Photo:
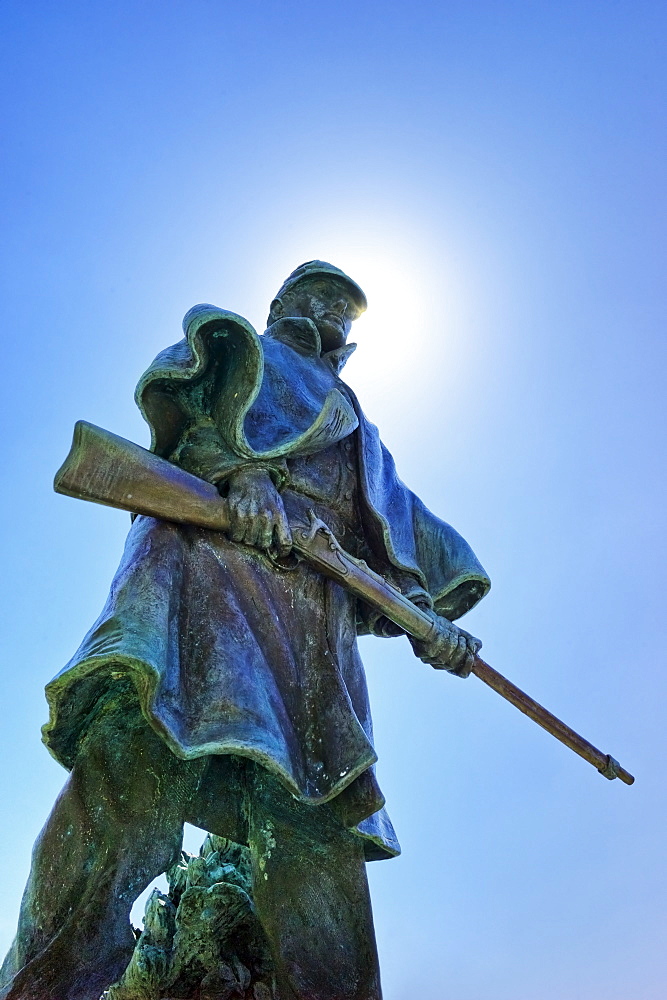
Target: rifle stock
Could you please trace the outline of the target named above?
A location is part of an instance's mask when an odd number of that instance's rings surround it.
[[[77,421],[70,452],[54,478],[54,489],[58,493],[166,520],[224,531],[228,528],[227,509],[215,486],[193,475],[139,446],[106,430],[84,421]]]

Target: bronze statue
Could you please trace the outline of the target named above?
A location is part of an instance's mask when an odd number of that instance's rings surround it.
[[[175,980],[169,993],[110,991],[109,997],[274,997],[278,1000],[376,1000],[381,996],[365,862],[400,853],[375,775],[370,709],[355,637],[367,633],[388,637],[408,631],[416,654],[427,663],[465,677],[473,670],[500,691],[499,676],[476,656],[481,643],[452,623],[485,596],[490,582],[469,546],[452,528],[431,514],[397,477],[391,457],[339,374],[354,346],[346,344],[352,323],[367,306],[362,289],[338,268],[313,260],[292,272],[271,304],[268,329],[260,337],[242,317],[211,306],[195,306],[184,318],[185,339],[161,353],[139,382],[136,400],[152,431],[151,452],[123,479],[125,452],[108,437],[107,465],[96,456],[78,483],[97,478],[100,489],[67,486],[65,474],[57,489],[138,512],[106,606],[71,662],[46,688],[51,712],[43,737],[51,753],[72,772],[36,845],[15,941],[0,975],[1,1000],[95,1000],[122,975],[136,948],[128,913],[136,897],[157,875],[169,869],[175,895],[163,908],[182,900],[188,866],[179,868],[183,822],[211,831],[202,862],[190,861],[192,871],[209,871],[198,898],[213,885],[211,871],[248,869],[235,880],[260,928],[240,949],[265,948],[257,975],[186,986]],[[516,694],[503,693],[544,725],[541,709],[501,678]],[[614,761],[587,745],[606,777],[628,775]],[[237,869],[222,862],[236,849]],[[118,496],[109,485],[115,477],[124,484]]]

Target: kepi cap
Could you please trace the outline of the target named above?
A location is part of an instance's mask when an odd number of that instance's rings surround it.
[[[301,281],[307,278],[314,278],[327,276],[335,278],[345,285],[360,313],[364,312],[367,307],[366,297],[360,286],[340,269],[329,263],[318,260],[313,260],[300,265],[290,274],[274,297],[279,298]]]

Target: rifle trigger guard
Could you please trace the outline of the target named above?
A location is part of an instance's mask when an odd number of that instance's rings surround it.
[[[601,774],[608,779],[612,780],[618,777],[619,770],[622,765],[610,755],[606,754],[606,762],[604,767],[598,769]]]

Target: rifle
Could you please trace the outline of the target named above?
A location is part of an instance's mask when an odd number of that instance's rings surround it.
[[[164,520],[226,532],[229,523],[226,503],[214,486],[124,438],[84,421],[77,421],[71,451],[53,481],[56,492]],[[438,628],[432,618],[415,605],[364,562],[352,556],[342,548],[326,524],[310,512],[291,522],[294,551],[319,571],[377,609],[418,640],[428,640]],[[471,672],[557,739],[595,767],[602,775],[611,780],[617,777],[630,786],[635,780],[614,758],[596,748],[483,660],[477,655]]]

